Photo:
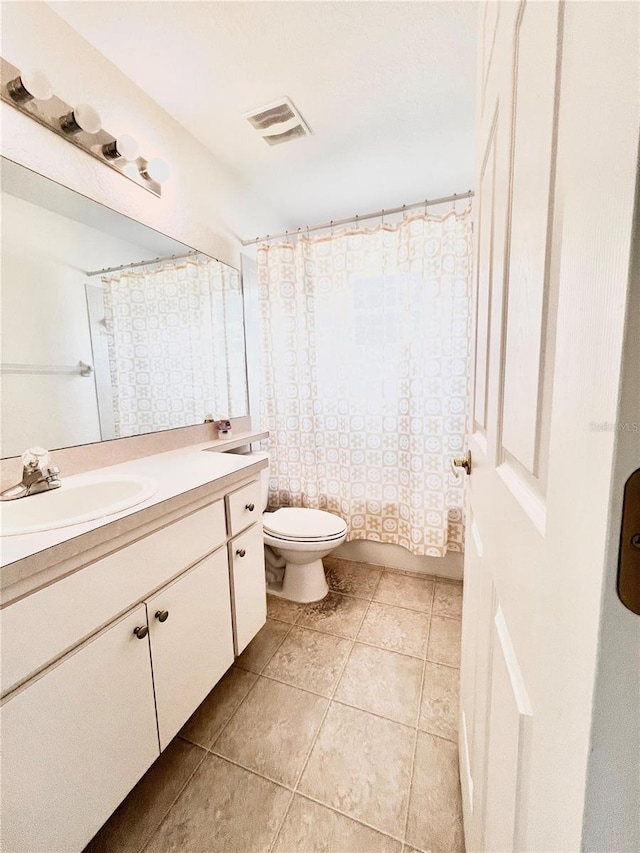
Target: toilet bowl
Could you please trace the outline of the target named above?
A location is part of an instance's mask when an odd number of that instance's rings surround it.
[[[262,483],[264,544],[265,542],[267,564],[285,567],[281,583],[267,583],[267,591],[271,594],[299,603],[308,603],[322,600],[329,591],[325,576],[322,559],[346,540],[347,524],[342,518],[327,511],[306,508],[288,507],[269,512],[265,512],[268,502],[268,489],[269,473],[267,468],[261,471]],[[253,454],[266,459],[267,453]]]
[[[268,592],[296,602],[307,603],[322,600],[329,592],[321,559],[345,541],[347,530],[346,522],[341,518],[326,511],[304,508],[282,508],[271,513],[265,512],[263,516],[264,543],[285,561],[283,581],[280,588],[273,584],[268,586]]]

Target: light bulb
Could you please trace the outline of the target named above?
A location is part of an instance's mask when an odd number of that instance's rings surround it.
[[[167,180],[170,174],[170,167],[166,162],[159,158],[156,158],[147,163],[147,165],[140,171],[144,178],[148,178],[162,184]]]
[[[121,158],[128,162],[137,160],[139,153],[139,146],[136,140],[132,136],[124,134],[111,142],[102,146],[102,152],[104,157],[109,160],[113,160]]]
[[[71,135],[83,131],[93,134],[99,132],[102,126],[101,118],[95,109],[87,104],[79,104],[69,113],[60,119],[60,125],[63,131]]]
[[[34,99],[41,100],[49,100],[53,95],[53,88],[47,76],[41,71],[29,71],[19,74],[21,75],[8,83],[7,87],[8,91],[13,100],[23,103]]]

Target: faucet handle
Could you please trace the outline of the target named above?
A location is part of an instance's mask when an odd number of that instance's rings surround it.
[[[49,464],[49,455],[47,450],[41,447],[37,446],[28,449],[23,453],[21,458],[24,468],[33,471],[40,469],[41,471]]]

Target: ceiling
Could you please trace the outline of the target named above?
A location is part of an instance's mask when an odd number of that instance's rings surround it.
[[[266,233],[403,204],[472,189],[474,160],[474,108],[477,5],[473,2],[371,2],[367,0],[303,2],[210,2],[134,2],[49,0],[48,5],[209,149],[242,186],[247,198],[255,198],[270,212],[269,221],[245,220]],[[287,94],[313,130],[313,136],[270,148],[242,115]]]

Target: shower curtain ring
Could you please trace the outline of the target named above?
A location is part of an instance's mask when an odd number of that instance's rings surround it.
[[[427,216],[428,199],[425,199],[424,208],[424,215]]]
[[[456,200],[457,194],[454,193],[453,201],[452,204],[452,208],[453,212],[456,212]]]

